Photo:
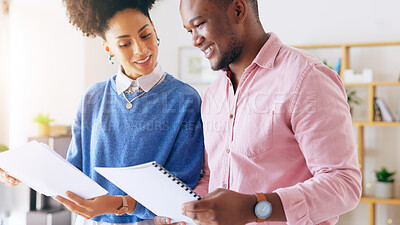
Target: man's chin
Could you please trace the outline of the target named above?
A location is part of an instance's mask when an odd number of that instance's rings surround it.
[[[210,62],[211,69],[214,71],[225,70],[225,68],[228,69],[230,68],[227,66],[222,66],[218,64],[214,64]]]

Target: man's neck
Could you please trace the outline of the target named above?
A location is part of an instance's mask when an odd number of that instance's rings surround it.
[[[231,71],[231,81],[233,85],[235,93],[241,78],[245,70],[254,60],[258,54],[261,49],[267,41],[268,40],[270,35],[264,32],[257,37],[253,38],[252,40],[246,41],[246,43],[243,48],[244,50],[240,56],[232,63],[228,66]]]

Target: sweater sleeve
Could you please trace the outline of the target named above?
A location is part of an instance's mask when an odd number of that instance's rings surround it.
[[[177,128],[177,133],[171,150],[165,163],[164,167],[172,173],[191,188],[194,188],[198,181],[203,163],[204,146],[202,122],[201,123],[200,109],[201,101],[200,97],[196,94],[191,93],[182,97],[179,102],[182,103],[177,112],[177,115],[182,115],[180,121],[173,121],[179,126],[173,126],[174,129]],[[136,206],[132,213],[141,219],[153,219],[155,215],[149,210],[139,203]]]
[[[171,172],[191,188],[194,188],[198,181],[203,163],[204,146],[203,133],[203,128],[200,113],[201,101],[200,97],[197,93],[184,95],[183,99],[184,103],[179,110],[183,115],[180,123],[180,127],[168,159],[164,167]]]
[[[84,169],[83,168],[82,161],[82,136],[81,138],[82,133],[81,126],[82,128],[82,123],[81,119],[82,119],[83,100],[81,100],[74,122],[72,126],[72,140],[71,140],[67,155],[67,161],[68,161],[80,170]]]
[[[337,74],[323,66],[311,65],[300,77],[293,99],[293,112],[291,118],[292,128],[308,167],[313,177],[292,187],[281,188],[275,191],[280,196],[286,215],[288,223],[301,225],[318,224],[328,220],[337,220],[337,216],[351,210],[357,206],[361,195],[361,173],[358,166],[356,147],[354,141],[351,118],[344,88]]]

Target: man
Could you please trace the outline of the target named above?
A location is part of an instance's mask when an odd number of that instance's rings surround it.
[[[203,51],[213,70],[222,70],[222,74],[208,89],[203,99],[202,116],[204,127],[206,153],[208,157],[209,181],[202,179],[196,190],[204,192],[204,183],[209,183],[209,194],[202,200],[183,204],[183,214],[195,220],[199,224],[225,224],[230,225],[269,221],[281,221],[272,224],[336,224],[339,215],[351,210],[358,204],[361,193],[361,174],[359,170],[350,114],[344,87],[338,75],[310,55],[302,51],[283,45],[275,34],[265,32],[258,17],[257,0],[181,0],[180,11],[184,27],[192,35],[193,45]],[[154,221],[158,224],[168,224],[169,219],[158,217]]]

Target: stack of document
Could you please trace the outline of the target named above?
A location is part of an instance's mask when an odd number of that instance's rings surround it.
[[[107,191],[59,155],[47,145],[33,141],[18,148],[4,152],[0,154],[0,168],[4,170],[10,175],[16,178],[36,191],[48,196],[54,196],[58,195],[68,199],[68,198],[65,194],[66,191],[70,191],[86,199],[97,197],[108,193]]]

